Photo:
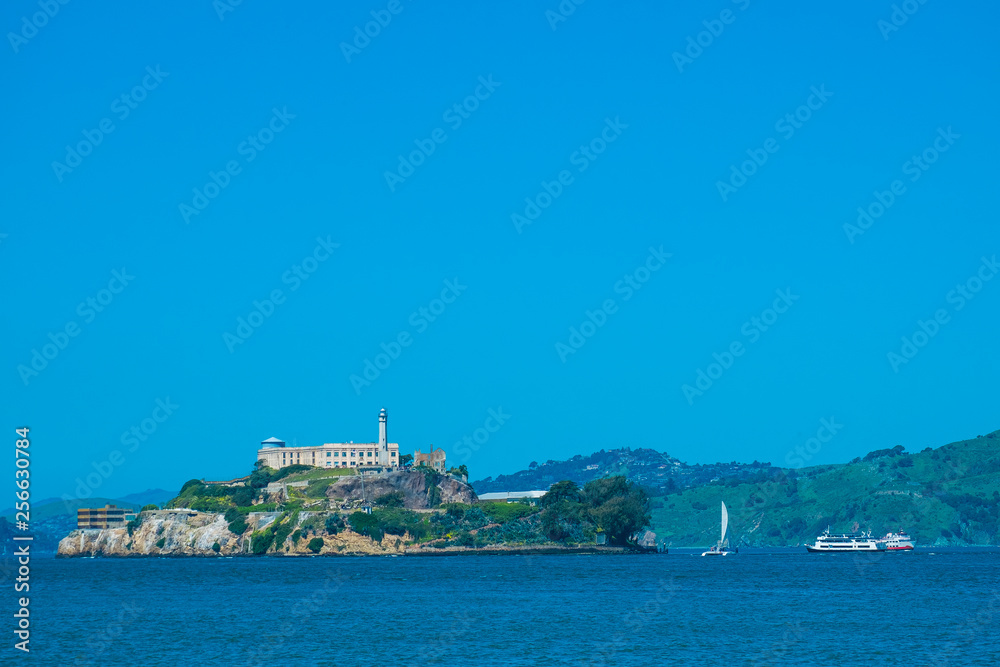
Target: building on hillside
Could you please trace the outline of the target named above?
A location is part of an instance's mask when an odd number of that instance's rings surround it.
[[[480,494],[476,495],[480,501],[489,502],[506,502],[508,503],[522,501],[526,501],[533,505],[536,504],[539,499],[546,494],[546,490],[531,490],[533,491],[510,492],[495,492]]]
[[[120,527],[124,527],[127,521],[126,516],[127,511],[134,517],[132,510],[128,510],[121,508],[109,504],[102,508],[79,508],[77,511],[77,528],[82,529],[103,529]]]
[[[426,466],[444,472],[446,468],[446,452],[441,448],[435,449],[432,444],[430,453],[422,453],[418,448],[414,454],[413,466]]]
[[[269,467],[279,469],[286,466],[299,464],[325,468],[394,468],[399,466],[399,443],[389,443],[387,436],[387,412],[384,407],[379,413],[379,438],[377,442],[361,443],[329,443],[317,446],[288,446],[285,442],[273,437],[261,442],[261,446],[256,457]]]

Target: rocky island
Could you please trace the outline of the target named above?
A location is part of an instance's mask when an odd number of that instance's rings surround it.
[[[649,501],[644,491],[621,476],[594,481],[581,488],[572,482],[559,482],[539,502],[481,502],[461,473],[444,473],[425,467],[398,469],[375,475],[360,475],[349,469],[331,470],[295,464],[278,470],[259,465],[249,477],[216,484],[191,479],[163,509],[146,508],[124,527],[76,529],[59,542],[57,557],[158,557],[424,555],[448,553],[559,552],[621,552],[635,549],[632,536],[649,523]]]

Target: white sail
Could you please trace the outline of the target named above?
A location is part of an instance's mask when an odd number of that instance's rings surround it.
[[[728,519],[728,512],[724,502],[721,502],[721,529],[720,546],[727,546]]]

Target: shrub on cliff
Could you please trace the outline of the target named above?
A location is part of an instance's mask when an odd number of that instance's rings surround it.
[[[241,507],[250,506],[253,500],[253,490],[248,487],[241,487],[236,489],[236,491],[232,493],[232,500],[235,505]]]
[[[228,526],[229,531],[236,535],[242,535],[247,529],[248,525],[243,515],[237,512],[235,518],[229,520]],[[226,519],[229,519],[229,512],[227,511]]]
[[[146,504],[148,505],[144,505],[141,509],[140,512],[150,511],[154,511],[159,509],[157,505],[155,504]]]
[[[200,480],[196,479],[191,479],[183,484],[178,495],[184,495],[187,490],[191,489],[195,492],[205,486]]]
[[[475,536],[466,531],[461,531],[452,541],[455,545],[466,547],[471,547],[475,546],[476,542]]]
[[[541,528],[543,533],[549,540],[556,541],[562,541],[567,539],[572,533],[573,526],[571,522],[554,511],[551,508],[542,514],[543,518]]]
[[[481,507],[477,505],[469,508],[465,513],[463,520],[463,524],[468,525],[471,529],[479,528],[488,524],[491,521]]]
[[[155,543],[156,547],[161,549],[164,547],[165,543],[165,538],[161,538]]]
[[[221,547],[219,543],[218,542],[214,542],[211,548],[215,553],[219,553],[221,549]]]
[[[289,515],[287,513],[278,519],[273,526],[274,534],[274,543],[277,549],[281,549],[286,540],[295,529],[298,519],[298,511],[296,510]]]
[[[187,505],[193,510],[203,512],[221,512],[226,510],[232,506],[232,502],[229,498],[223,497],[197,497]]]
[[[324,545],[323,539],[317,537],[310,540],[307,546],[309,550],[316,554],[318,554]]]
[[[259,489],[267,486],[272,480],[271,475],[275,472],[273,469],[264,467],[256,470],[252,472],[248,481],[249,486],[253,489]]]
[[[275,537],[273,529],[269,528],[262,531],[256,532],[251,536],[251,550],[253,554],[258,555],[266,553],[273,543]]]
[[[371,516],[375,518],[378,529],[383,533],[400,536],[408,532],[413,537],[417,539],[424,537],[430,532],[429,524],[424,523],[422,515],[412,511],[399,508],[390,508],[373,512]]]
[[[334,514],[327,518],[325,524],[326,531],[331,535],[335,535],[346,527],[345,521],[342,516],[338,514]]]
[[[394,491],[379,496],[375,498],[375,504],[381,507],[394,508],[404,507],[404,494],[400,491]]]
[[[312,469],[310,465],[297,464],[286,466],[278,470],[259,465],[260,461],[250,476],[249,485],[252,489],[257,489],[265,487],[272,482],[278,481],[292,474],[299,472],[307,471]]]
[[[447,503],[441,506],[441,508],[446,510],[448,517],[456,521],[461,521],[470,506],[463,503],[453,502],[451,503]]]
[[[374,512],[370,514],[358,511],[351,514],[348,520],[353,530],[358,533],[370,537],[373,541],[380,542],[384,536],[384,532],[381,527],[378,515]]]
[[[424,468],[425,487],[427,490],[427,502],[430,507],[437,507],[441,502],[442,498],[440,489],[438,485],[442,477],[439,473],[429,468]]]
[[[374,514],[370,514],[360,511],[356,511],[349,516],[348,520],[351,526],[352,530],[361,534],[367,534],[368,531],[378,526],[378,519]]]
[[[275,529],[275,538],[274,536],[275,545],[279,548],[282,546],[293,531],[293,526],[286,522],[282,524]]]

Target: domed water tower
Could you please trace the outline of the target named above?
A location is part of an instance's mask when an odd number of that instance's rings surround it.
[[[287,443],[274,437],[271,437],[261,442],[261,449],[267,449],[281,447],[285,447]]]

